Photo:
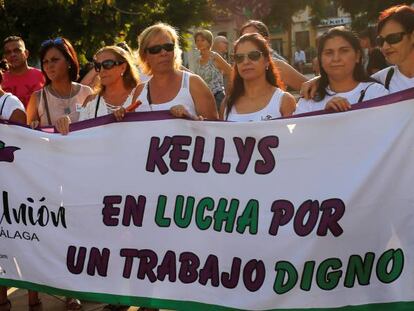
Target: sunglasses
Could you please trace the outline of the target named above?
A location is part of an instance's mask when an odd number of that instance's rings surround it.
[[[94,61],[94,67],[96,72],[100,72],[101,70],[101,68],[103,68],[107,70],[111,69],[115,66],[116,66],[120,65],[124,63],[124,61],[116,61],[108,59],[109,60],[105,60],[99,63]]]
[[[257,51],[252,51],[248,53],[244,54],[238,53],[234,54],[234,59],[237,64],[238,64],[242,63],[245,59],[246,55],[248,59],[252,61],[258,61],[262,55],[263,53],[260,51],[255,50]]]
[[[157,45],[156,45],[149,47],[146,48],[145,51],[150,53],[151,54],[157,54],[164,50],[167,52],[169,52],[173,51],[175,47],[174,43],[165,43],[167,44]]]
[[[389,44],[395,44],[400,42],[403,38],[403,36],[407,33],[405,32],[400,32],[396,33],[388,34],[388,35],[384,37],[380,36],[377,36],[376,41],[377,45],[381,48],[386,41]]]
[[[46,46],[53,45],[64,45],[64,40],[60,37],[58,37],[54,39],[49,39],[42,42],[41,45],[42,48]]]

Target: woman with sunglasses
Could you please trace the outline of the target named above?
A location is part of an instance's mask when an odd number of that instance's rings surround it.
[[[135,89],[139,81],[138,73],[136,68],[133,63],[131,56],[127,51],[117,46],[107,46],[100,49],[94,56],[94,69],[97,73],[99,78],[97,88],[97,93],[87,97],[80,111],[79,121],[87,120],[106,115],[118,110],[122,107],[128,110],[132,110],[136,109],[133,105],[136,99],[134,96]],[[56,125],[57,130],[65,136],[69,131],[69,125],[72,121],[68,118],[65,118]]]
[[[217,108],[218,110],[225,95],[224,88],[224,76],[226,77],[226,81],[229,80],[231,73],[231,66],[217,53],[211,50],[213,42],[213,34],[208,30],[203,29],[198,31],[194,34],[194,38],[196,46],[200,53],[200,57],[197,59],[194,73],[200,76],[207,84],[214,96]]]
[[[272,58],[280,74],[281,79],[286,85],[295,90],[300,90],[301,86],[307,79],[307,78],[287,63],[287,61],[277,53],[277,52],[270,48]],[[270,33],[268,28],[263,22],[256,20],[250,20],[241,27],[240,32],[240,36],[250,33],[258,33],[264,37],[269,44],[270,40]]]
[[[379,18],[377,29],[378,34],[377,43],[386,59],[392,66],[375,73],[372,77],[384,84],[391,93],[414,87],[414,8],[404,5],[398,5],[390,8],[382,12]]]
[[[221,112],[223,119],[230,121],[240,122],[269,120],[283,116],[290,116],[295,110],[296,103],[294,97],[290,94],[282,90],[283,86],[271,55],[271,51],[267,42],[260,34],[255,33],[251,33],[242,36],[236,41],[235,46],[233,76],[231,88]]]
[[[53,40],[47,40],[42,43],[40,50],[41,69],[46,79],[46,84],[42,89],[32,94],[27,110],[28,118],[28,124],[33,127],[42,126],[57,126],[66,119],[70,119],[71,123],[78,121],[80,108],[82,104],[85,100],[92,92],[91,88],[75,82],[79,76],[79,65],[76,52],[69,41],[64,38],[57,38]]]
[[[191,73],[180,69],[182,52],[179,47],[178,36],[174,28],[164,23],[159,23],[145,29],[140,35],[138,39],[139,43],[139,60],[144,74],[151,76],[150,80],[139,85],[136,89],[136,94],[141,104],[136,111],[151,111],[168,110],[172,109],[177,112],[176,116],[184,117],[197,118],[217,119],[217,113],[214,98],[208,87],[200,77]],[[121,119],[125,113],[126,109],[122,108],[114,113],[117,119]]]
[[[319,38],[318,45],[318,59],[320,63],[320,80],[318,84],[317,96],[312,100],[299,99],[296,113],[304,113],[323,109],[337,112],[349,110],[352,104],[389,94],[383,86],[367,76],[363,66],[362,59],[363,52],[358,37],[352,32],[342,27],[335,27],[326,32]]]

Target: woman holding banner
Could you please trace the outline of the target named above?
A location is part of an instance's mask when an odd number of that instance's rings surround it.
[[[79,76],[79,64],[77,55],[71,43],[65,38],[58,37],[58,38],[46,40],[41,44],[40,53],[41,69],[46,79],[46,83],[44,87],[38,91],[33,93],[30,99],[27,109],[27,122],[34,128],[40,126],[55,126],[64,119],[69,118],[73,121],[79,120],[79,108],[88,95],[92,94],[92,90],[88,87],[75,82]],[[29,298],[30,310],[41,310],[41,303],[36,292],[29,292]],[[83,307],[78,299],[71,298],[67,298],[66,304],[67,310],[79,310]]]
[[[379,35],[377,38],[377,43],[386,59],[392,66],[375,73],[372,77],[380,82],[392,93],[414,87],[414,8],[404,5],[398,5],[390,8],[382,12],[379,18],[377,30]]]
[[[99,76],[98,89],[97,93],[87,97],[80,111],[79,121],[91,119],[112,113],[122,107],[128,110],[134,110],[136,105],[136,97],[134,97],[135,89],[139,82],[139,78],[137,70],[129,53],[123,49],[117,46],[106,46],[99,50],[94,57],[94,67]],[[70,118],[66,117],[56,124],[57,130],[65,136],[69,131]]]
[[[217,119],[217,111],[214,98],[208,87],[200,77],[180,69],[182,52],[179,46],[178,40],[178,36],[174,28],[166,24],[159,23],[145,29],[139,36],[139,59],[144,74],[152,76],[150,80],[138,86],[136,92],[138,99],[142,104],[138,107],[136,111],[156,111],[172,109],[177,112],[176,116],[194,118]],[[122,119],[126,110],[122,108],[114,113],[117,119]]]
[[[351,109],[351,104],[355,104],[363,101],[389,94],[388,92],[382,85],[367,77],[362,62],[362,49],[358,38],[354,33],[342,27],[335,27],[323,34],[320,38],[318,44],[318,59],[320,63],[320,67],[321,75],[317,90],[317,94],[313,100],[300,99],[297,108],[296,113],[302,113],[325,109],[326,110],[339,112]]]
[[[57,38],[44,41],[41,45],[40,53],[41,69],[46,78],[46,85],[40,90],[33,93],[30,99],[27,110],[28,124],[33,127],[42,126],[54,126],[66,118],[70,118],[72,122],[78,121],[79,117],[79,112],[81,105],[84,101],[92,92],[90,88],[75,82],[79,76],[79,64],[76,53],[70,42],[64,38],[59,37]]]
[[[244,35],[238,39],[235,44],[234,64],[232,84],[228,95],[225,99],[221,114],[222,118],[226,120],[239,122],[268,120],[284,116],[290,116],[295,110],[296,103],[294,97],[290,94],[282,90],[283,86],[274,62],[271,56],[269,46],[266,40],[260,34],[254,33]]]

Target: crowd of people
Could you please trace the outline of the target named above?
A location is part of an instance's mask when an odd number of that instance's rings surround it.
[[[182,66],[178,34],[174,28],[164,23],[158,23],[145,29],[138,37],[139,48],[136,57],[125,43],[103,47],[93,56],[93,68],[83,79],[79,80],[79,64],[76,52],[70,41],[62,37],[46,40],[41,45],[39,54],[41,70],[29,67],[27,62],[29,54],[21,37],[11,36],[4,40],[4,61],[0,62],[0,119],[29,125],[33,128],[48,126],[53,126],[63,135],[69,134],[71,123],[111,114],[119,121],[129,112],[169,110],[174,116],[202,120],[223,120],[235,122],[264,121],[319,110],[325,110],[339,112],[351,109],[353,104],[414,87],[414,8],[404,5],[397,5],[386,10],[379,16],[376,37],[369,33],[361,33],[359,37],[352,31],[343,27],[333,27],[318,39],[317,56],[312,62],[318,73],[316,77],[308,81],[302,73],[305,60],[303,50],[297,49],[294,64],[298,71],[269,46],[269,29],[263,22],[251,20],[240,28],[240,37],[235,43],[229,58],[229,44],[226,38],[221,36],[215,38],[210,31],[203,29],[194,34],[195,44],[200,53],[194,73]],[[6,290],[3,286],[0,290],[0,311],[11,310]],[[36,310],[41,303],[36,292],[29,292],[30,310]],[[80,310],[82,306],[79,300],[67,297],[67,310]],[[108,305],[105,310],[126,310],[128,306]],[[287,87],[301,93],[299,101],[287,91]],[[141,310],[157,310],[142,307]]]

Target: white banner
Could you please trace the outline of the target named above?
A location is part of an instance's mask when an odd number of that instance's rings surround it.
[[[171,119],[157,120],[152,113],[133,114],[126,122],[112,123],[110,117],[79,123],[68,136],[31,130],[20,126],[0,124],[0,280],[1,284],[96,300],[183,310],[281,310],[343,307],[348,310],[412,310],[414,305],[414,238],[411,231],[414,226],[414,91],[409,91],[372,101],[370,108],[334,114],[316,114],[305,117],[246,123],[204,122]]]

